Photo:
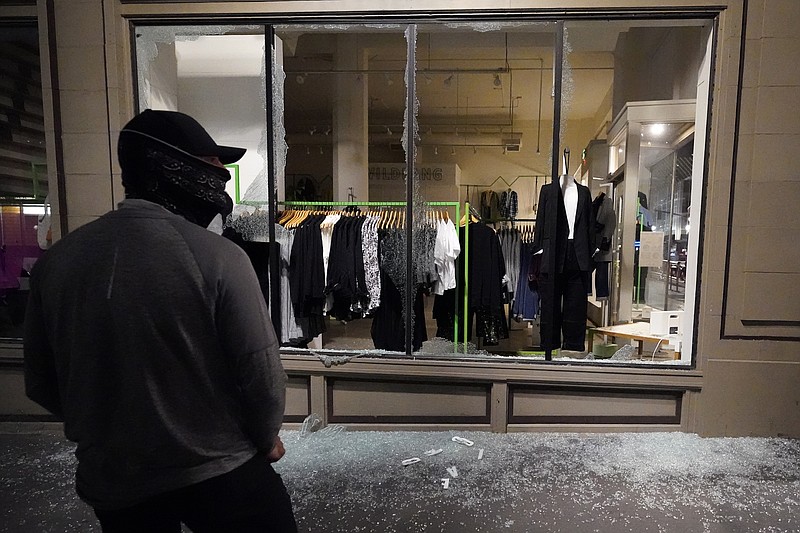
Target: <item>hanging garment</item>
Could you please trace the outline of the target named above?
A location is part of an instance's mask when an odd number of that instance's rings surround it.
[[[610,296],[609,277],[609,270],[612,257],[611,245],[616,224],[616,217],[613,207],[613,200],[607,197],[603,192],[592,202],[592,212],[594,217],[593,240],[593,246],[594,253],[593,257],[595,274],[595,295],[597,299],[606,299]]]
[[[490,190],[486,190],[481,193],[480,202],[480,213],[482,221],[491,222],[497,220],[500,216],[500,202],[498,194],[494,191]]]
[[[447,220],[440,220],[437,225],[436,237],[433,255],[437,279],[434,284],[433,291],[435,295],[442,295],[446,291],[456,287],[456,269],[455,262],[461,251],[461,247],[459,241],[458,233],[452,221],[448,218]]]
[[[308,334],[309,338],[313,338],[325,331],[325,323],[323,317],[323,308],[325,300],[325,275],[322,254],[322,240],[320,226],[325,217],[320,215],[314,215],[306,218],[294,229],[295,235],[290,257],[290,290],[296,318],[307,318],[309,323]]]
[[[506,268],[506,278],[507,276],[506,290],[510,295],[509,301],[512,299],[517,287],[520,268],[520,252],[521,238],[520,233],[517,229],[511,228],[505,228],[498,231],[498,236],[501,242],[501,248]]]
[[[378,257],[378,233],[377,226],[379,221],[379,217],[369,216],[362,227],[362,252],[364,263],[365,283],[368,295],[367,311],[371,312],[380,305],[381,280]]]
[[[308,332],[308,319],[296,319],[291,294],[289,269],[292,249],[294,242],[294,230],[287,229],[276,223],[275,228],[276,239],[280,248],[280,282],[281,304],[281,343],[285,345],[292,343],[305,342],[310,339]]]
[[[612,260],[611,244],[614,232],[616,228],[616,217],[613,206],[613,200],[605,195],[605,193],[601,193],[592,203],[592,219],[594,223],[592,229],[592,244],[593,258],[595,262],[607,262]]]
[[[528,275],[530,271],[532,261],[534,260],[534,247],[533,243],[521,243],[520,252],[520,262],[519,271],[512,309],[512,315],[519,320],[533,320],[537,318],[539,310],[539,295],[537,290],[530,285]]]
[[[342,321],[349,321],[362,316],[362,310],[366,309],[367,292],[365,283],[361,231],[365,216],[347,216],[339,220],[334,229],[331,244],[331,257],[329,261],[328,277],[325,292],[333,295],[333,306],[329,313]]]
[[[516,218],[518,210],[518,196],[516,191],[509,189],[501,193],[500,198],[500,213],[502,218],[512,220]]]
[[[466,324],[467,340],[472,338],[472,319],[475,318],[478,324],[477,335],[483,337],[488,336],[489,340],[508,338],[508,330],[503,311],[503,292],[502,285],[505,274],[505,267],[498,235],[484,223],[469,224],[469,258],[464,258],[465,253],[460,255],[458,269],[463,272],[463,260],[469,260],[468,281],[468,295],[467,310],[460,309],[460,324]],[[463,301],[464,295],[464,284],[458,284],[456,297]]]
[[[379,229],[379,249],[381,280],[381,305],[374,311],[371,333],[375,348],[405,352],[405,335],[406,311],[405,291],[407,275],[406,268],[406,238],[405,229],[395,228]],[[412,349],[416,352],[427,339],[427,332],[425,326],[424,308],[421,288],[417,287],[411,312],[413,328],[412,339]]]

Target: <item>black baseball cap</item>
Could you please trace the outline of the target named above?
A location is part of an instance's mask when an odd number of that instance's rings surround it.
[[[214,156],[218,157],[221,163],[228,164],[238,161],[245,154],[246,149],[237,147],[221,146],[217,144],[206,130],[193,118],[183,113],[172,111],[148,109],[136,116],[125,125],[121,133],[130,132],[140,133],[197,157]]]

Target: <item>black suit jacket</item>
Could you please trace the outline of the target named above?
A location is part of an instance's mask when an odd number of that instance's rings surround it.
[[[545,274],[563,273],[566,256],[569,228],[564,201],[559,182],[556,180],[543,186],[540,192],[534,239],[534,251],[542,250],[540,273]],[[577,260],[581,271],[591,272],[592,264],[591,258],[593,252],[591,234],[592,225],[591,208],[591,193],[586,186],[578,184],[578,200],[573,239]]]

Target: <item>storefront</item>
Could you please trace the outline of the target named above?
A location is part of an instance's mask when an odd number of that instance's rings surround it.
[[[111,208],[122,196],[114,155],[115,132],[133,113],[147,108],[180,110],[197,117],[221,143],[249,148],[246,157],[231,167],[230,195],[237,203],[225,234],[242,241],[260,276],[290,377],[287,423],[298,423],[311,413],[354,428],[470,427],[497,431],[568,430],[669,430],[725,432],[708,421],[717,407],[703,407],[708,375],[715,334],[703,283],[725,258],[711,234],[725,207],[712,192],[731,178],[713,170],[729,162],[735,132],[710,134],[731,127],[738,107],[729,90],[742,84],[738,56],[746,4],[657,6],[634,1],[618,7],[492,6],[462,11],[443,1],[426,10],[359,10],[357,6],[247,2],[177,4],[127,1],[86,3],[99,26],[82,42],[67,11],[46,2],[35,11],[40,22],[47,13],[48,70],[63,64],[87,70],[87,80],[65,80],[78,87],[51,87],[62,136],[49,147],[46,160],[64,176],[54,202],[54,238]],[[556,257],[563,230],[575,252],[565,274]],[[104,138],[104,153],[78,161],[78,141],[97,143]],[[567,207],[563,217],[552,207],[551,197]],[[75,53],[89,47],[103,55]]]

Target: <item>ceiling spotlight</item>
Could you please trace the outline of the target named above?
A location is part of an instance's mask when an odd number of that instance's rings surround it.
[[[320,155],[322,155],[324,153],[323,148],[321,145],[319,151],[320,151]]]
[[[449,87],[452,83],[453,78],[453,74],[452,74],[445,78],[444,82],[443,82],[445,86]]]
[[[329,124],[326,129],[324,133],[326,135],[330,135],[332,128]]]
[[[455,147],[451,147],[451,155],[455,155],[456,151],[455,153]]]
[[[308,146],[307,145],[306,150],[307,155],[310,155],[310,147]]]
[[[499,88],[502,87],[502,81],[499,75],[500,74],[494,74],[494,77],[493,84],[495,88]]]
[[[426,85],[430,85],[432,83],[432,79],[430,75],[426,74],[424,75],[425,83]]]
[[[473,145],[473,153],[476,154],[477,154],[477,146]]]
[[[659,136],[663,134],[666,130],[666,125],[661,123],[655,123],[650,126],[650,133],[655,136]]]
[[[300,85],[304,84],[307,74],[303,73],[302,74],[298,74],[296,77],[296,83]]]
[[[394,81],[393,81],[388,73],[385,73],[385,79],[388,86],[389,86],[393,85]]]
[[[392,135],[392,132],[389,126],[387,126],[386,129],[386,131],[388,135]]]
[[[309,135],[313,136],[316,132],[316,126],[314,126],[309,129]]]
[[[435,146],[434,149],[434,154],[437,155],[438,155],[438,146]]]

